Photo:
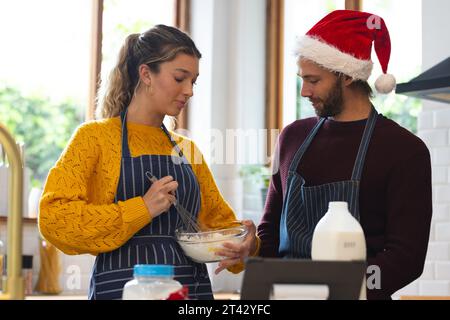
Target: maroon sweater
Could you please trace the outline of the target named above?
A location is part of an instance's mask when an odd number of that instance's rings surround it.
[[[389,299],[392,294],[420,276],[423,270],[428,243],[432,211],[431,168],[429,150],[419,138],[382,115],[379,115],[367,153],[361,179],[359,204],[361,222],[366,238],[368,265],[378,265],[381,270],[381,289],[367,290],[368,299]],[[344,122],[326,120],[303,157],[297,171],[306,181],[306,186],[313,186],[350,179],[359,146],[367,120]],[[284,129],[280,135],[277,147],[279,154],[279,169],[272,177],[262,219],[258,229],[258,234],[262,241],[260,255],[268,257],[280,256],[278,249],[279,243],[279,225],[289,166],[296,152],[318,120],[318,117],[295,121]]]

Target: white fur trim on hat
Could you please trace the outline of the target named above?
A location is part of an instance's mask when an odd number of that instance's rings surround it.
[[[379,76],[375,83],[375,87],[378,92],[384,94],[390,93],[396,86],[396,80],[394,76],[390,74],[382,74],[384,75]]]
[[[303,36],[298,42],[296,51],[296,55],[303,57],[316,63],[323,67],[332,71],[340,72],[351,77],[356,80],[362,80],[367,81],[372,71],[373,65],[372,60],[362,60],[341,51],[335,47],[317,39],[309,36]]]

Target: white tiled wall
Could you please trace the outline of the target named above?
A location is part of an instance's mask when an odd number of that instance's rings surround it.
[[[420,278],[408,286],[397,292],[394,296],[407,295],[450,295],[450,182],[449,178],[450,170],[450,105],[426,102],[424,102],[423,111],[419,114],[418,123],[418,136],[425,142],[429,149],[432,156],[433,209],[433,213],[431,230],[426,261],[423,273]]]
[[[423,100],[423,108],[418,118],[418,136],[422,138],[430,150],[432,159],[433,207],[433,215],[427,256],[424,271],[419,279],[400,291],[395,295],[450,295],[450,104],[446,104]],[[422,2],[422,27],[423,31],[422,38],[423,70],[426,70],[448,57],[450,50],[450,38],[446,37],[446,32],[450,27],[450,21],[447,17],[450,7],[450,2],[443,0],[427,0]]]

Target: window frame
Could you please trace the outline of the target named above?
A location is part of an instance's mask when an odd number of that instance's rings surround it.
[[[265,120],[266,128],[270,133],[272,129],[279,129],[282,127],[283,95],[283,56],[284,52],[283,48],[284,44],[284,10],[285,4],[284,0],[267,0],[266,33],[266,93]],[[274,150],[271,137],[267,136],[267,154],[273,154]]]
[[[267,24],[266,37],[267,44],[266,61],[266,125],[268,130],[275,129],[281,130],[283,121],[283,79],[284,31],[284,9],[285,4],[284,0],[267,0],[267,13],[266,20]],[[363,0],[345,0],[345,9],[361,11],[363,4]],[[270,139],[268,139],[267,145],[271,155],[274,147],[270,143]]]
[[[95,119],[95,112],[97,101],[97,96],[100,84],[101,74],[102,52],[103,13],[104,0],[92,0],[91,37],[90,60],[90,76],[88,85],[89,92],[88,101],[85,112],[85,120],[87,121]],[[174,3],[175,8],[174,21],[174,25],[184,31],[189,33],[190,19],[190,0],[175,0]],[[177,128],[187,128],[187,113],[183,111],[178,118]]]

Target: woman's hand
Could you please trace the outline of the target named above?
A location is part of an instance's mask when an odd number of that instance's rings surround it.
[[[218,268],[215,270],[215,274],[219,273],[223,270],[229,267],[244,261],[246,257],[255,252],[256,248],[256,227],[254,223],[250,220],[243,220],[242,223],[247,227],[248,231],[246,237],[242,243],[238,244],[227,242],[223,243],[223,249],[216,252],[216,256],[217,255],[228,257],[227,258],[219,262]]]
[[[143,197],[144,202],[152,218],[158,217],[161,213],[168,211],[171,205],[175,203],[176,199],[174,195],[176,188],[177,190],[178,184],[176,180],[175,182],[172,176],[166,176],[152,183],[151,187],[148,190]]]

